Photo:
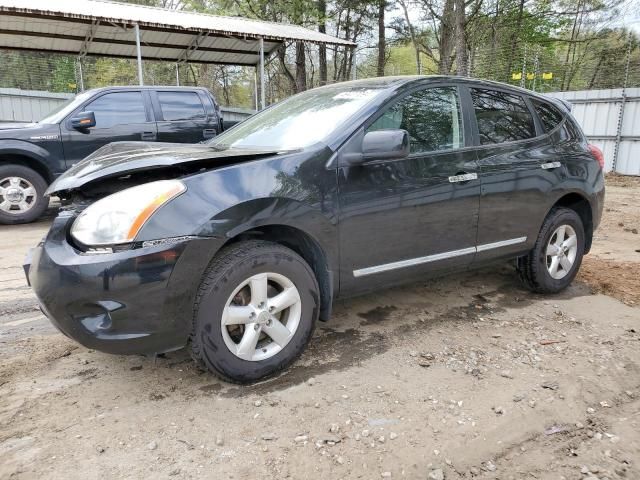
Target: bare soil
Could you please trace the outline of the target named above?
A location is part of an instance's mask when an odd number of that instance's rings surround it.
[[[539,296],[522,289],[510,265],[424,282],[339,302],[330,323],[320,323],[306,353],[283,375],[247,388],[227,384],[196,370],[184,350],[156,358],[110,356],[81,347],[57,332],[40,313],[21,270],[22,255],[44,235],[54,209],[41,222],[26,226],[0,227],[0,479],[206,478],[219,479],[366,479],[389,478],[426,479],[640,479],[640,323],[639,294],[640,237],[632,231],[640,226],[640,181],[616,178],[608,180],[605,216],[577,281],[561,295]]]

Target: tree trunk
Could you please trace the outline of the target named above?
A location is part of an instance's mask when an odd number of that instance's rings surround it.
[[[326,44],[319,44],[319,82],[321,86],[327,84],[327,49]],[[319,18],[318,27],[318,31],[322,33],[326,33],[326,0],[318,0],[317,5]]]
[[[440,36],[438,49],[439,51],[439,55],[438,70],[440,74],[447,75],[451,73],[452,56],[454,49],[455,20],[454,17],[454,0],[445,0],[440,28]]]
[[[385,18],[385,14],[386,0],[379,0],[378,9],[378,48],[377,71],[377,76],[384,76],[384,69],[386,61],[386,49]]]
[[[465,0],[455,0],[455,28],[456,34],[455,36],[457,75],[462,76],[468,76],[468,71],[466,37],[465,29],[466,27]]]
[[[420,51],[419,47],[413,26],[409,18],[407,4],[403,1],[399,1],[400,4],[403,10],[404,15],[410,34],[416,57],[416,73],[419,75],[422,69],[421,66]]]
[[[306,62],[305,47],[304,42],[296,42],[296,64],[295,89],[296,93],[302,92],[307,89],[306,74]]]

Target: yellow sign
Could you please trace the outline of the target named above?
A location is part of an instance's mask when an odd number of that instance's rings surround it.
[[[74,89],[78,86],[77,85],[76,83],[69,83],[68,86],[68,88],[73,89]]]
[[[553,73],[551,72],[543,72],[542,76],[543,80],[549,80],[553,79]]]
[[[522,78],[522,73],[520,72],[518,73],[512,73],[512,79],[515,80],[521,80]]]
[[[533,80],[535,78],[535,74],[533,73],[527,73],[526,76],[527,80]]]

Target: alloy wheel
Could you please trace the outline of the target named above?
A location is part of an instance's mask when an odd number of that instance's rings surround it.
[[[275,273],[261,273],[252,276],[241,283],[233,292],[227,301],[222,314],[221,323],[222,334],[227,347],[235,356],[248,361],[262,361],[279,353],[293,337],[300,323],[302,308],[300,295],[293,282],[283,275]]]
[[[548,272],[553,279],[559,280],[565,277],[572,269],[576,259],[578,248],[578,239],[575,230],[569,225],[561,225],[554,231],[549,240],[546,250],[546,261]]]

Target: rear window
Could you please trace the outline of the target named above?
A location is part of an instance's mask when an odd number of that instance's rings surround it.
[[[169,121],[186,120],[205,117],[205,112],[201,100],[196,92],[169,92],[159,91],[158,98],[164,120]]]
[[[549,132],[558,126],[564,118],[562,113],[555,107],[547,103],[532,99],[533,106],[546,132]]]
[[[481,145],[495,144],[516,141],[535,137],[536,133],[533,117],[522,97],[518,95],[486,89],[471,89],[471,94],[478,126]]]

